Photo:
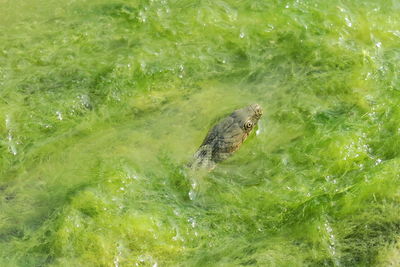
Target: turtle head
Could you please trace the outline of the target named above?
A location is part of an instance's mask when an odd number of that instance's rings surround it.
[[[263,111],[260,105],[258,104],[253,104],[248,106],[241,109],[235,111],[234,114],[239,125],[242,129],[244,132],[249,133],[256,125],[258,121],[261,117],[263,113]]]

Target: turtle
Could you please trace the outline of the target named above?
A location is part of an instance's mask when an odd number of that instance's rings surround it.
[[[246,139],[257,124],[263,113],[262,107],[258,104],[253,104],[234,111],[228,116],[224,118],[211,128],[198,149],[193,156],[193,160],[188,164],[191,169],[204,169],[211,170],[215,168],[216,164],[230,157],[233,153],[239,149],[241,145]]]

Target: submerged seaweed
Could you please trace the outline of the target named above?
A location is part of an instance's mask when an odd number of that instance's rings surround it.
[[[398,265],[400,260],[400,180],[398,169],[400,158],[400,136],[399,21],[400,3],[393,1],[233,1],[146,0],[44,1],[0,1],[0,208],[0,266],[377,266]],[[235,109],[255,102],[262,105],[265,113],[256,131],[234,156],[209,173],[193,174],[184,167],[214,121]]]

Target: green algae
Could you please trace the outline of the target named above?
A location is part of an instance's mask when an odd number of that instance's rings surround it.
[[[400,131],[399,85],[399,3],[395,1],[179,1],[152,0],[146,1],[6,1],[0,2],[0,195],[0,265],[5,266],[370,266],[384,266],[399,263],[400,209],[399,173]],[[185,167],[211,125],[232,110],[256,102],[261,104],[265,112],[257,130],[234,156],[209,173],[198,175],[188,172]]]

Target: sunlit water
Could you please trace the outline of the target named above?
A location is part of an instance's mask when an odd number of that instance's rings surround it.
[[[138,1],[0,1],[0,266],[386,266],[399,264],[400,205],[399,176],[400,132],[399,81],[400,2],[394,1],[219,1],[174,1],[160,0]],[[258,126],[236,154],[210,172],[189,170],[186,166],[210,127],[231,111],[258,102],[265,110]]]

